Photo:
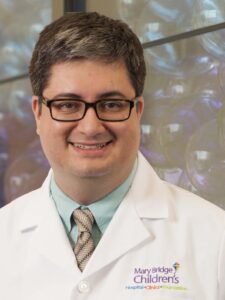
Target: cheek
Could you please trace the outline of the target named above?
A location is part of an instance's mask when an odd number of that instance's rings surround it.
[[[55,121],[51,119],[43,117],[42,121],[41,119],[40,121],[39,128],[38,128],[40,136],[42,136],[53,140],[67,136],[71,130],[72,124]]]
[[[118,134],[120,136],[121,142],[122,144],[123,142],[124,147],[128,148],[129,147],[135,147],[135,148],[139,146],[140,136],[140,128],[139,123],[135,122],[128,124],[123,127]]]
[[[48,156],[58,156],[58,153],[62,153],[62,151],[65,151],[68,145],[67,140],[68,140],[68,136],[70,129],[68,126],[63,126],[66,125],[62,123],[51,121],[49,122],[43,122],[39,128],[39,135],[42,146],[45,153],[48,158],[51,158]]]

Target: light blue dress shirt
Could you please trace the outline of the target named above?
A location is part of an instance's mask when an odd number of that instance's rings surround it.
[[[78,204],[77,202],[69,198],[57,185],[54,179],[54,176],[52,176],[51,181],[50,188],[52,196],[59,214],[72,247],[75,245],[78,235],[78,229],[72,217],[72,214],[75,209],[80,207],[83,208],[89,208],[93,215],[95,220],[92,233],[95,245],[97,245],[107,227],[120,204],[127,193],[131,185],[135,175],[137,167],[137,159],[131,173],[127,179],[119,186],[109,194],[103,198],[91,204],[86,206]]]

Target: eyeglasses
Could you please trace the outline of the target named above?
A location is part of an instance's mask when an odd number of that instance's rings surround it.
[[[126,100],[128,99],[113,99],[99,100],[93,103],[88,103],[83,100],[75,99],[60,99],[52,100],[41,98],[41,102],[49,108],[52,119],[63,122],[67,122],[78,121],[84,118],[86,113],[89,108],[93,108],[99,120],[113,122],[118,122],[127,120],[130,116],[132,108],[138,103],[138,99]]]

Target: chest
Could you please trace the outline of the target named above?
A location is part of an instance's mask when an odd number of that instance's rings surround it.
[[[22,247],[18,244],[15,250],[21,257],[17,256],[16,261],[20,261],[16,270],[9,256],[9,263],[5,264],[5,268],[10,267],[9,278],[14,273],[13,280],[5,281],[3,299],[10,300],[16,296],[18,300],[47,300],[51,299],[58,300],[99,300],[103,299],[144,300],[217,300],[217,269],[218,265],[216,236],[208,233],[205,237],[201,227],[194,230],[188,230],[187,225],[181,226],[159,222],[151,225],[145,224],[145,228],[149,231],[149,236],[131,244],[127,244],[126,236],[117,240],[114,245],[114,235],[105,237],[97,247],[87,267],[87,272],[81,274],[77,268],[75,258],[68,242],[68,247],[65,246],[66,236],[63,240],[57,239],[58,247],[50,247],[51,240],[45,241],[49,243],[45,248],[47,252],[37,253],[31,241]],[[63,265],[64,256],[71,256],[71,260],[67,260],[68,264]],[[138,232],[134,230],[130,234],[137,238]],[[199,232],[202,231],[202,240],[198,241]],[[61,259],[61,267],[56,263]],[[64,249],[60,248],[61,241]],[[51,258],[56,255],[55,261]]]

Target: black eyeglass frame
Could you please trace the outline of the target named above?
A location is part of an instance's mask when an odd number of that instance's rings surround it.
[[[130,99],[132,100],[126,99],[102,99],[98,100],[93,103],[90,103],[80,99],[48,99],[43,97],[39,97],[39,102],[44,104],[45,106],[49,108],[50,114],[52,119],[56,121],[63,122],[73,122],[82,120],[85,116],[87,111],[89,108],[93,108],[95,112],[98,119],[102,121],[109,122],[122,122],[127,120],[130,118],[131,112],[134,106],[138,104],[139,100],[138,98]],[[52,112],[52,103],[62,101],[64,100],[67,101],[72,101],[76,100],[77,101],[85,104],[85,109],[82,117],[78,119],[68,120],[62,120],[54,118]],[[130,105],[128,117],[124,118],[126,119],[114,120],[110,120],[102,118],[99,117],[96,106],[97,106],[98,103],[108,101],[123,101],[129,103]]]

